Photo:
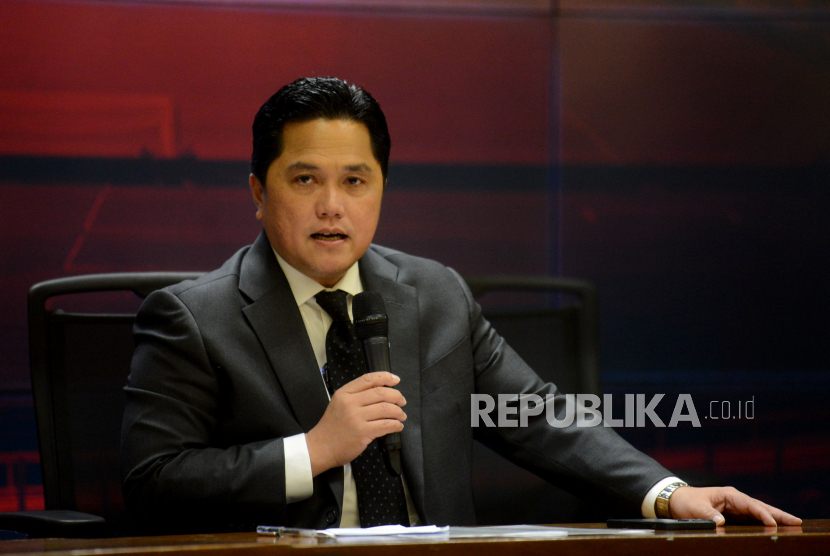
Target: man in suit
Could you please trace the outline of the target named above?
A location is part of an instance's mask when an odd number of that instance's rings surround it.
[[[246,529],[265,523],[321,528],[386,523],[474,524],[470,443],[479,439],[517,463],[599,505],[615,507],[633,514],[710,518],[722,523],[721,511],[752,515],[768,524],[798,524],[800,520],[731,489],[694,489],[604,427],[550,428],[543,416],[530,418],[527,428],[471,428],[471,394],[554,394],[559,413],[566,407],[553,384],[544,384],[485,320],[461,277],[443,265],[371,244],[380,214],[390,148],[388,129],[380,106],[366,91],[333,78],[299,79],[279,90],[256,115],[250,185],[264,232],[216,271],[150,295],[142,306],[135,326],[136,350],[128,383],[122,445],[123,488],[128,507],[150,530],[183,532]],[[324,374],[346,365],[339,358],[348,336],[352,298],[365,290],[381,293],[388,315],[392,373],[362,371],[328,390]],[[377,437],[401,432],[403,471],[401,479],[361,463],[374,455]],[[388,517],[373,518],[368,509],[382,503],[394,508]],[[390,486],[372,490],[377,478]],[[340,311],[325,298],[339,298]]]

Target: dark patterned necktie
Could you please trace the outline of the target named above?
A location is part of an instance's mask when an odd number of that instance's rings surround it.
[[[401,478],[390,474],[386,469],[378,441],[374,440],[351,464],[352,471],[356,486],[360,524],[364,527],[392,524],[409,525],[408,512]],[[318,303],[331,317],[333,321],[326,338],[326,350],[327,362],[325,367],[330,391],[333,392],[367,372],[362,350],[355,332],[355,328],[348,315],[346,291],[339,290],[332,292],[322,291],[315,296]]]

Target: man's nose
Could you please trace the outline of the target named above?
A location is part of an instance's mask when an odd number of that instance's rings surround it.
[[[317,211],[318,217],[342,217],[344,209],[342,199],[342,191],[334,184],[325,184],[321,190],[320,194],[317,201]]]

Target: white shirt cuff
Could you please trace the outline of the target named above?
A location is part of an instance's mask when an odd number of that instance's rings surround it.
[[[641,512],[644,518],[656,518],[655,508],[654,508],[657,496],[667,485],[677,482],[685,482],[678,478],[672,476],[661,480],[652,487],[648,492],[645,497],[641,507]]]
[[[313,479],[309,452],[304,433],[292,436],[284,438],[285,485],[286,503],[292,503],[307,499],[313,495]]]

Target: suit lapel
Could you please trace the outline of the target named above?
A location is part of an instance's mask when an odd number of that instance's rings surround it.
[[[419,514],[423,516],[425,486],[421,427],[420,362],[419,352],[419,317],[417,291],[414,287],[397,282],[399,268],[370,249],[360,260],[361,276],[365,291],[376,291],[382,294],[388,317],[389,329],[390,357],[392,372],[401,378],[398,388],[407,400],[404,410],[408,416],[402,432],[402,459],[407,485]]]
[[[284,274],[278,263],[265,234],[261,233],[244,258],[240,272],[239,290],[253,302],[242,310],[264,348],[270,363],[287,397],[293,413],[303,431],[307,432],[317,424],[324,413],[329,402],[312,347],[303,320]],[[344,487],[342,467],[329,470],[316,479],[329,484],[338,506],[342,508]]]
[[[292,410],[303,431],[307,432],[316,425],[325,411],[328,400],[311,344],[298,308],[287,281],[263,231],[246,255],[240,271],[240,290],[252,300],[251,304],[243,308],[243,313],[259,339],[287,397]]]

